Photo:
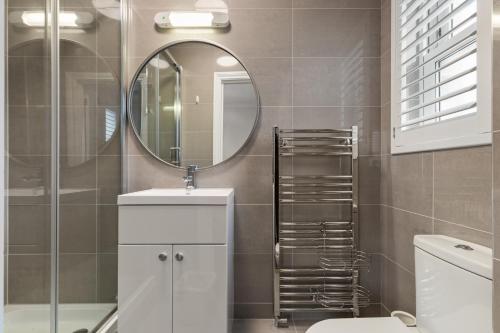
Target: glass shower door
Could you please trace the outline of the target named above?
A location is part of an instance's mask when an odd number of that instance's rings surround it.
[[[112,0],[48,0],[39,2],[9,1],[7,12],[8,51],[7,58],[8,113],[6,149],[8,154],[5,287],[5,332],[66,333],[93,331],[116,307],[117,283],[117,211],[116,198],[121,189],[121,147],[120,130],[121,108],[120,65],[120,2]],[[51,22],[58,20],[58,27],[51,26]],[[51,6],[58,10],[51,16]]]
[[[54,240],[52,236],[53,181],[52,162],[53,152],[51,142],[52,135],[51,60],[51,51],[50,28],[45,19],[50,11],[50,5],[40,2],[8,1],[6,12],[7,45],[6,64],[7,73],[6,152],[7,157],[6,180],[5,267],[5,298],[4,329],[5,333],[16,332],[51,332],[51,299],[54,289],[53,258],[51,254]]]
[[[76,331],[92,331],[116,308],[117,286],[117,197],[121,189],[120,100],[120,17],[119,2],[115,2],[113,11],[112,1],[72,0],[59,0],[59,140],[58,162],[59,168],[58,269],[58,333],[72,333]],[[65,17],[76,17],[74,27],[64,26]]]

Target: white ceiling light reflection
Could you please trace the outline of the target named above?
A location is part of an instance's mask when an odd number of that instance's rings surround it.
[[[171,12],[169,16],[170,23],[174,27],[211,27],[214,17],[213,13],[207,12]]]
[[[236,65],[239,63],[237,59],[231,56],[220,56],[216,61],[219,66],[226,67],[231,67]]]
[[[9,22],[18,26],[34,28],[44,28],[46,25],[46,17],[50,21],[51,16],[43,11],[15,11],[9,14]],[[66,11],[61,11],[58,16],[58,20],[60,28],[66,28],[75,29],[89,27],[94,21],[94,16],[90,13],[86,12]]]
[[[493,17],[493,24],[494,28],[500,28],[500,14],[494,14]]]
[[[159,69],[166,69],[170,66],[169,64],[166,60],[156,57],[152,59],[149,62],[150,65]]]

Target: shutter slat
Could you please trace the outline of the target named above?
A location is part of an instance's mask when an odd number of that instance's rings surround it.
[[[444,41],[448,37],[455,32],[461,28],[465,25],[471,20],[477,17],[477,13],[474,13],[452,29],[451,29],[446,33],[440,37],[440,38],[429,44],[410,58],[406,60],[401,63],[401,66],[408,64],[408,63],[424,53],[428,52],[431,48],[432,47],[438,45],[439,43]],[[472,31],[470,35],[465,37],[468,37],[476,34],[477,30],[475,29],[476,30]]]
[[[444,50],[442,53],[438,54],[431,58],[427,60],[423,63],[417,67],[413,68],[409,71],[405,73],[400,78],[403,79],[407,76],[421,69],[432,61],[435,61],[439,57],[441,57],[449,51],[451,50],[450,54],[456,52],[455,48],[459,48],[458,49],[467,47],[476,42],[475,36],[471,39],[470,35],[463,40],[470,39],[472,40],[465,42],[464,41],[464,45],[459,44],[454,44]],[[456,59],[455,61],[461,60],[475,53],[477,53],[477,49],[475,48],[462,56]],[[406,84],[407,85],[400,89],[405,89],[409,86],[421,80],[427,78],[425,77],[418,79]],[[431,74],[435,74],[438,70],[431,73]],[[455,63],[453,61],[450,65]],[[446,67],[442,66],[441,69]],[[448,67],[448,64],[445,66]]]
[[[474,49],[457,58],[453,61],[448,63],[433,71],[427,73],[422,77],[411,82],[401,87],[401,91],[403,91],[416,84],[417,83],[429,78],[434,75],[445,69],[470,56],[476,53],[477,53],[477,49]]]
[[[409,23],[416,15],[420,14],[423,10],[427,10],[434,5],[435,0],[427,0],[424,4],[423,1],[417,2],[416,0],[415,3],[406,8],[400,15],[400,17],[402,17],[411,10],[415,10],[417,6],[421,7],[411,15],[408,17],[406,19],[401,25],[401,29]],[[418,5],[416,6],[414,5],[418,3]]]
[[[474,85],[471,85],[455,91],[449,94],[441,96],[441,97],[434,99],[433,100],[417,106],[405,111],[401,112],[401,116],[408,114],[412,112],[417,111],[426,107],[436,104],[445,100],[450,99],[457,96],[476,89],[477,88],[477,84],[472,84]]]
[[[477,76],[478,68],[477,52],[478,14],[477,10],[478,0],[421,0],[413,1],[399,0],[399,17],[396,23],[396,34],[400,38],[396,44],[396,63],[399,68],[399,116],[399,124],[395,127],[402,131],[414,130],[423,126],[437,126],[441,123],[477,112]]]
[[[412,95],[405,98],[401,100],[401,104],[422,95],[448,83],[449,83],[469,74],[473,73],[477,71],[477,66],[474,66],[474,67],[467,70],[461,72],[447,79],[429,87],[424,90]],[[440,68],[439,71],[441,70]]]
[[[427,121],[446,116],[461,112],[472,109],[477,106],[476,102],[466,104],[462,105],[450,109],[435,113],[422,117],[414,119],[408,122],[403,123],[398,127],[400,128],[412,126]]]
[[[437,23],[433,24],[432,28],[427,30],[424,34],[421,35],[403,49],[402,48],[401,53],[405,52],[405,51],[413,46],[418,42],[425,38],[427,38],[430,34],[435,33],[440,29],[442,23],[447,21],[451,21],[449,19],[455,15],[460,12],[467,6],[474,2],[474,0],[466,0],[459,6],[440,19]],[[421,28],[428,24],[431,21],[439,17],[439,11],[435,16],[430,15],[425,18],[422,22],[420,22],[411,30],[408,33],[401,37],[401,42],[408,37],[408,35],[415,31],[416,29]],[[442,6],[447,3],[446,1]]]

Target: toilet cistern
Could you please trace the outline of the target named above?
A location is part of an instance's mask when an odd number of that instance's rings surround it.
[[[187,175],[183,177],[183,178],[186,188],[188,191],[196,188],[196,183],[195,174],[198,169],[199,169],[198,165],[189,165],[187,168]]]

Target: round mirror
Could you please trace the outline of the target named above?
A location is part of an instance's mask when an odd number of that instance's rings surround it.
[[[219,164],[232,157],[245,145],[255,128],[259,115],[259,98],[253,79],[235,55],[221,47],[205,41],[184,41],[171,44],[157,51],[146,60],[135,75],[131,88],[128,107],[129,117],[135,133],[145,148],[157,158],[171,165],[184,168],[190,165],[195,165],[204,168]]]

